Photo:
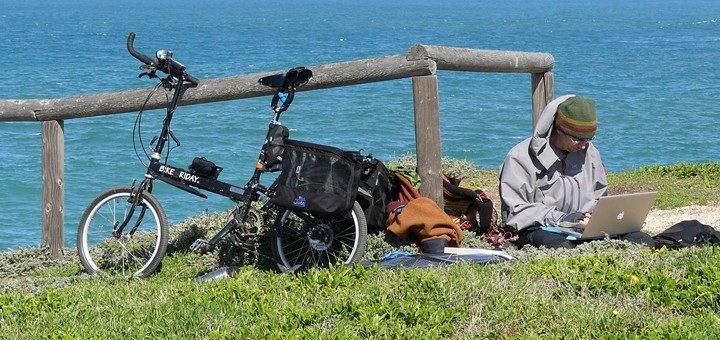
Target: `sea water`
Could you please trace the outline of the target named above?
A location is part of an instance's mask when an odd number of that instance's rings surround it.
[[[136,32],[135,47],[150,56],[158,49],[169,49],[200,80],[404,54],[415,44],[509,51],[548,52],[554,56],[555,96],[574,92],[597,100],[599,127],[596,143],[609,171],[624,171],[647,165],[718,161],[720,127],[717,123],[720,83],[720,2],[695,0],[577,1],[542,1],[376,0],[358,1],[302,0],[290,2],[274,0],[144,1],[134,0],[118,2],[49,0],[27,1],[0,0],[0,57],[2,69],[0,100],[55,98],[151,87],[155,81],[137,78],[139,62],[126,53],[127,34]],[[298,93],[290,110],[283,115],[282,122],[289,127],[293,138],[371,153],[385,161],[415,152],[411,79],[399,80]],[[443,155],[469,161],[482,168],[498,169],[508,149],[532,133],[530,75],[438,71]],[[72,248],[80,215],[93,198],[110,187],[130,184],[133,178],[142,178],[144,169],[134,150],[132,131],[136,113],[65,120],[65,245]],[[271,114],[269,97],[179,107],[172,126],[182,145],[171,152],[172,164],[187,167],[194,156],[203,156],[223,167],[221,180],[242,185],[250,175]],[[41,203],[40,124],[35,122],[0,122],[0,156],[4,170],[0,180],[0,249],[38,246],[41,233]],[[231,205],[221,198],[202,199],[159,183],[155,192],[173,224],[202,211],[222,211]],[[163,110],[145,111],[142,128],[148,142],[159,131]]]

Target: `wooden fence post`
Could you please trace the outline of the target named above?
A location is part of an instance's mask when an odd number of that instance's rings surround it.
[[[444,208],[441,176],[441,152],[439,106],[438,82],[436,74],[435,75],[412,77],[414,103],[416,148],[418,169],[422,184],[419,191],[424,196],[433,199],[440,207]]]
[[[553,100],[554,94],[554,76],[552,72],[546,72],[542,73],[532,73],[532,123],[533,131],[542,112],[549,102]]]
[[[49,247],[50,258],[57,259],[64,257],[64,121],[59,120],[41,122],[42,156],[42,242],[41,247]]]

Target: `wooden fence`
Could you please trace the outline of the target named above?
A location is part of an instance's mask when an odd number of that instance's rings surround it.
[[[423,182],[421,193],[433,199],[442,207],[441,156],[440,129],[437,70],[480,72],[531,73],[532,118],[534,126],[542,110],[554,97],[553,74],[554,58],[549,53],[485,50],[414,44],[406,54],[316,66],[312,66],[313,78],[299,90],[304,91],[391,80],[411,77],[413,85],[416,150],[419,174]],[[0,121],[39,121],[42,125],[42,247],[48,247],[52,258],[63,257],[64,237],[64,120],[138,111],[147,96],[148,88],[139,89],[52,99],[12,100],[0,100]],[[271,95],[272,89],[259,85],[256,80],[261,77],[282,72],[285,70],[223,78],[202,80],[197,87],[187,89],[179,105],[190,105]],[[166,101],[160,96],[154,96],[147,105],[146,109],[164,108]]]

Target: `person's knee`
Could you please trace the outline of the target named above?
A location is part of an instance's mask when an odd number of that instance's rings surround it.
[[[643,245],[652,249],[655,245],[655,240],[649,235],[645,233],[641,232],[633,232],[621,236],[620,239],[633,243]]]
[[[543,246],[550,249],[557,249],[564,248],[566,249],[575,248],[576,244],[574,242],[570,241],[563,235],[539,229],[527,233],[526,238],[528,243],[536,247],[540,247]]]
[[[556,238],[548,239],[544,240],[544,241],[541,245],[547,247],[545,248],[554,249],[571,249],[576,247],[576,244],[570,241],[563,237],[559,238],[561,239],[554,239]]]

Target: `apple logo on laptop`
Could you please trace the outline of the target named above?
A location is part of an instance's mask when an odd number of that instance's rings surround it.
[[[625,212],[623,211],[621,212],[617,215],[617,220],[620,220],[624,218],[624,216]]]

